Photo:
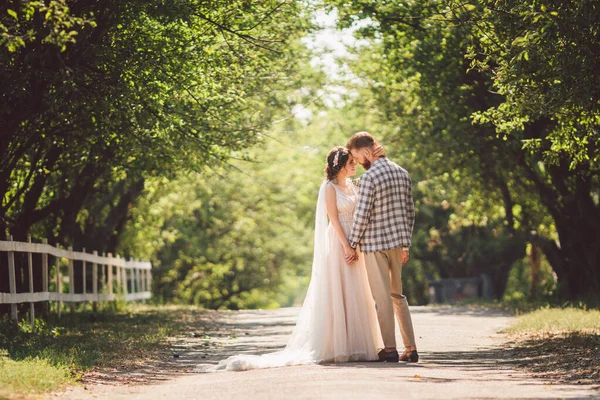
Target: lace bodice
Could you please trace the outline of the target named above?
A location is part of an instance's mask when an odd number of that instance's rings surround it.
[[[351,180],[347,180],[348,190],[344,191],[341,187],[337,185],[332,183],[336,191],[336,202],[340,223],[343,224],[347,223],[351,224],[353,220],[354,214],[357,198],[357,189]]]

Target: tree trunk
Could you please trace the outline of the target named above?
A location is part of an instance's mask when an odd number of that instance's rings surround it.
[[[77,238],[73,237],[69,238],[72,243],[77,243],[77,249],[85,247],[88,252],[96,250],[100,253],[105,252],[116,253],[120,236],[128,219],[131,206],[144,189],[144,178],[140,179],[132,183],[128,187],[120,182],[115,184],[116,190],[112,191],[110,196],[101,200],[102,204],[98,204],[95,208],[90,205],[87,209],[96,210],[97,214],[90,214],[87,222],[83,231],[74,221],[71,225],[75,227],[79,233]],[[75,273],[74,286],[77,293],[83,292],[83,277],[81,273]],[[106,205],[110,210],[107,215],[103,220],[102,215]]]
[[[532,243],[531,246],[531,250],[529,255],[530,267],[530,276],[531,280],[530,285],[529,296],[534,299],[538,297],[540,276],[541,256],[538,247]]]
[[[562,285],[566,290],[569,299],[573,300],[586,297],[597,297],[600,292],[600,248],[597,243],[600,243],[599,227],[595,231],[584,231],[580,228],[586,224],[577,221],[573,221],[566,227],[559,228],[559,236],[561,240],[561,251],[567,263],[568,267],[565,272],[565,278]]]

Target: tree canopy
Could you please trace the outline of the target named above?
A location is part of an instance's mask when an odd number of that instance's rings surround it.
[[[473,1],[469,2],[439,1],[375,4],[363,1],[330,1],[340,12],[340,26],[349,26],[363,20],[359,35],[372,41],[373,46],[363,53],[353,70],[367,82],[377,102],[375,107],[383,119],[396,126],[387,138],[412,154],[417,168],[427,180],[440,181],[460,194],[452,200],[467,199],[464,203],[480,216],[493,215],[495,207],[502,206],[507,230],[511,235],[520,235],[542,248],[562,284],[563,290],[572,297],[595,293],[600,289],[597,242],[600,237],[598,194],[598,156],[599,88],[597,75],[592,70],[600,58],[597,48],[599,7],[595,2],[573,2]]]
[[[25,240],[28,234],[49,239],[50,243],[116,253],[133,205],[146,189],[146,181],[160,177],[173,178],[182,171],[199,172],[207,168],[218,168],[235,157],[246,158],[245,149],[261,141],[261,133],[283,106],[281,94],[296,84],[298,64],[291,61],[303,59],[305,51],[297,42],[310,26],[306,9],[301,3],[273,1],[120,1],[54,0],[49,2],[27,1],[7,1],[0,8],[0,229],[18,240]]]
[[[301,57],[294,49],[294,42],[308,26],[299,4],[270,1],[177,1],[118,1],[114,2],[54,1],[45,6],[40,1],[5,2],[0,11],[3,34],[0,62],[2,94],[0,192],[2,199],[0,214],[3,229],[22,239],[32,227],[64,244],[85,245],[77,239],[89,240],[89,247],[112,251],[117,243],[109,237],[123,229],[128,204],[142,192],[144,179],[153,176],[166,176],[180,170],[198,170],[227,161],[233,151],[240,151],[260,141],[260,130],[268,125],[277,106],[276,92],[293,84],[294,57]],[[50,218],[49,224],[33,227]]]
[[[405,267],[406,292],[413,302],[427,303],[427,280],[491,274],[498,297],[518,286],[527,260],[541,250],[558,280],[560,294],[573,298],[600,292],[600,200],[599,161],[600,91],[599,4],[590,0],[574,2],[500,0],[376,2],[366,0],[282,1],[231,0],[125,1],[54,0],[46,1],[6,1],[0,7],[0,229],[22,241],[29,235],[48,238],[51,243],[152,259],[156,269],[154,290],[160,300],[193,303],[214,308],[271,307],[299,302],[310,274],[314,207],[326,152],[360,129],[369,131],[384,144],[390,157],[407,169],[413,178],[417,215],[410,263]],[[360,40],[347,58],[338,60],[350,76],[329,76],[317,67],[327,57],[306,45],[316,30],[314,13],[324,8],[337,16],[338,29],[351,28]],[[549,270],[544,276],[555,282]]]

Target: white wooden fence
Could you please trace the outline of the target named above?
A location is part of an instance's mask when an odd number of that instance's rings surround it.
[[[128,261],[118,256],[113,257],[111,253],[107,255],[99,256],[95,250],[92,254],[84,252],[76,252],[70,248],[66,250],[48,245],[46,239],[41,243],[24,242],[15,242],[10,237],[8,241],[0,241],[0,252],[8,254],[8,273],[10,293],[0,293],[0,304],[11,304],[11,319],[18,320],[17,303],[31,303],[30,308],[31,323],[34,324],[35,318],[34,302],[54,301],[59,302],[58,311],[62,302],[96,302],[111,301],[120,297],[127,301],[141,300],[151,298],[151,263],[131,259]],[[17,293],[15,262],[15,252],[27,253],[29,284],[29,292]],[[32,254],[41,254],[41,272],[42,292],[34,292],[34,272]],[[83,293],[75,293],[74,277],[75,269],[74,261],[83,261],[76,267],[81,268],[83,282]],[[49,274],[49,255],[54,256],[55,267],[52,278]],[[68,270],[67,274],[63,274],[61,270],[65,263],[60,263],[63,258],[67,260],[66,266]],[[87,276],[90,272],[92,276],[92,287],[87,287]],[[69,293],[63,293],[63,285],[68,282]],[[54,281],[54,291],[49,291],[49,282]]]

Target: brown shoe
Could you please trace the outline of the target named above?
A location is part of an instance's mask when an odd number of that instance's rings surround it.
[[[378,354],[379,361],[382,362],[398,362],[399,360],[399,353],[395,350],[391,352],[385,351],[385,349],[382,349]]]
[[[408,362],[410,363],[414,363],[418,362],[419,358],[419,356],[417,350],[411,350],[413,351],[405,350],[401,356],[399,358],[400,361]]]

